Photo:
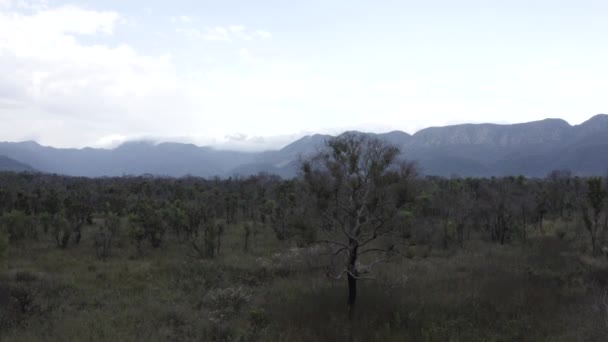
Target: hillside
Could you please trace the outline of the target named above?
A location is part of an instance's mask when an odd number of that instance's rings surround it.
[[[417,162],[422,174],[446,176],[486,176],[521,175],[541,177],[555,169],[568,169],[579,175],[604,175],[608,168],[608,115],[599,114],[579,125],[572,126],[562,119],[547,119],[539,121],[509,125],[489,124],[467,124],[426,128],[412,135],[399,131],[380,134],[356,132],[349,133],[368,134],[384,140],[400,148],[405,158]],[[61,149],[42,146],[34,142],[0,143],[0,154],[44,172],[91,177],[148,174],[176,177],[190,175],[206,177],[221,176],[244,176],[264,172],[290,178],[297,174],[299,159],[317,151],[332,136],[316,134],[304,137],[278,150],[254,153],[218,150],[208,147],[201,147],[190,144],[173,143],[129,142],[111,150],[90,148],[78,149]]]
[[[0,155],[0,171],[26,172],[30,172],[35,171],[35,169],[28,165],[2,155]]]

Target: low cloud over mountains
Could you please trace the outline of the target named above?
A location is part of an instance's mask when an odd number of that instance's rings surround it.
[[[542,177],[554,169],[568,169],[579,175],[604,175],[608,170],[608,115],[599,114],[579,125],[572,126],[562,119],[547,119],[533,122],[509,125],[485,124],[467,124],[426,128],[413,135],[398,131],[381,134],[363,133],[373,135],[399,147],[406,159],[416,161],[423,174],[446,176],[486,176],[521,175]],[[127,142],[114,149],[60,149],[42,146],[34,142],[0,143],[0,155],[7,166],[3,168],[19,171],[36,169],[43,172],[92,177],[148,174],[177,177],[188,175],[211,177],[243,176],[265,172],[291,177],[296,175],[299,158],[316,151],[330,135],[311,135],[299,139],[279,150],[254,153],[220,150],[188,144],[175,143]]]

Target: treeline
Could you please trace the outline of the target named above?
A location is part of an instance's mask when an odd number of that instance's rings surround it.
[[[190,245],[199,257],[212,257],[221,252],[222,235],[225,227],[243,222],[243,248],[247,251],[250,239],[262,225],[272,227],[278,239],[283,240],[297,236],[310,242],[314,239],[314,228],[308,225],[306,198],[302,196],[301,184],[295,180],[285,181],[273,176],[262,175],[245,179],[209,180],[198,178],[167,179],[163,178],[132,177],[89,179],[40,174],[16,173],[0,173],[0,213],[2,226],[11,244],[26,245],[28,241],[38,241],[44,236],[50,236],[58,248],[65,249],[81,243],[83,228],[98,219],[98,231],[93,238],[100,257],[106,258],[110,250],[112,236],[124,228],[139,252],[148,244],[151,248],[159,248],[169,240]]]
[[[222,235],[228,225],[242,226],[242,248],[246,251],[256,231],[269,226],[279,240],[291,241],[300,246],[315,243],[319,231],[324,229],[324,220],[317,216],[314,200],[302,179],[284,180],[274,176],[261,175],[240,179],[218,179],[184,178],[178,179],[135,177],[89,179],[26,173],[0,173],[0,211],[2,230],[0,241],[0,252],[5,253],[7,243],[22,246],[46,236],[61,250],[82,242],[83,228],[98,219],[97,231],[91,237],[99,258],[107,258],[111,252],[112,237],[119,229],[128,233],[137,251],[147,248],[160,248],[169,241],[188,245],[196,257],[211,258],[222,252]],[[587,230],[590,252],[597,254],[603,249],[608,228],[607,182],[601,178],[579,178],[566,171],[555,171],[542,180],[522,177],[449,179],[436,177],[414,177],[402,192],[403,202],[395,224],[405,242],[445,248],[463,247],[469,239],[480,238],[500,244],[526,240],[530,234],[544,234],[544,221],[557,219],[583,226]]]

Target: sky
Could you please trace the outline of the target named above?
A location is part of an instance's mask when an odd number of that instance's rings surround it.
[[[513,123],[560,117],[574,126],[599,113],[608,113],[608,0],[515,0],[507,1],[477,0],[376,0],[312,0],[302,1],[256,0],[141,1],[105,0],[56,1],[0,0],[0,141],[34,141],[54,147],[112,147],[125,141],[139,139],[186,142],[226,149],[253,150],[276,149],[308,133],[335,133],[354,129],[371,132],[400,130],[412,133],[426,127],[462,123]]]

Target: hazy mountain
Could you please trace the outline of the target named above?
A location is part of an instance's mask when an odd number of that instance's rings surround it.
[[[277,151],[270,151],[259,153],[256,157],[254,163],[244,164],[232,170],[229,175],[247,175],[256,174],[260,172],[264,172],[278,175],[287,178],[296,176],[300,158],[314,153],[324,146],[325,142],[332,137],[328,135],[314,134],[316,135],[306,136],[292,143]]]
[[[28,165],[2,155],[0,155],[0,171],[4,171],[25,172],[31,172],[35,171],[35,169]]]
[[[548,119],[527,123],[508,125],[482,124],[475,125],[469,124],[425,129],[416,133],[404,150],[407,157],[418,160],[424,172],[431,174],[444,175],[459,174],[465,176],[479,176],[523,174],[530,176],[543,176],[554,169],[569,169],[581,175],[602,174],[608,170],[608,157],[605,151],[608,143],[608,116],[601,114],[594,117],[580,125],[572,126],[560,119]]]
[[[449,176],[453,175],[468,176],[498,176],[516,174],[523,174],[529,176],[544,176],[554,169],[569,169],[581,175],[597,174],[602,175],[608,170],[608,115],[599,114],[580,125],[572,126],[562,119],[547,119],[533,122],[509,125],[489,124],[466,124],[424,129],[413,135],[398,131],[381,134],[354,132],[350,133],[368,134],[385,140],[402,149],[405,158],[416,161],[423,174]],[[283,176],[294,176],[298,164],[285,161],[294,161],[297,153],[307,154],[323,143],[329,137],[317,135],[303,138],[278,151],[271,152],[268,157],[260,159],[267,162],[241,166],[234,171],[248,174],[263,171],[279,174]]]
[[[466,124],[424,129],[413,135],[398,131],[380,134],[356,132],[352,133],[373,135],[402,149],[405,158],[416,161],[424,175],[496,176],[520,174],[531,176],[543,176],[555,169],[569,169],[580,175],[604,175],[608,169],[608,115],[600,114],[579,125],[572,126],[562,119],[547,119],[533,122],[509,125],[487,124]],[[17,162],[44,172],[93,177],[147,174],[174,176],[193,175],[205,177],[247,175],[265,172],[287,177],[296,175],[300,157],[309,155],[317,151],[331,136],[318,134],[301,138],[279,150],[256,153],[217,150],[209,147],[200,147],[190,144],[170,143],[130,142],[113,149],[60,149],[42,146],[34,142],[0,143],[0,154]]]
[[[60,149],[42,146],[34,142],[12,143],[0,143],[0,155],[5,155],[13,159],[26,163],[43,172],[80,176],[96,177],[101,176],[120,176],[126,174],[135,175],[148,173],[158,175],[174,176],[193,175],[206,177],[221,176],[240,165],[251,163],[254,159],[255,155],[251,153],[228,151],[219,151],[206,147],[198,147],[194,145],[171,143],[155,144],[148,142],[132,142],[126,143],[112,150],[87,148],[81,149]]]

